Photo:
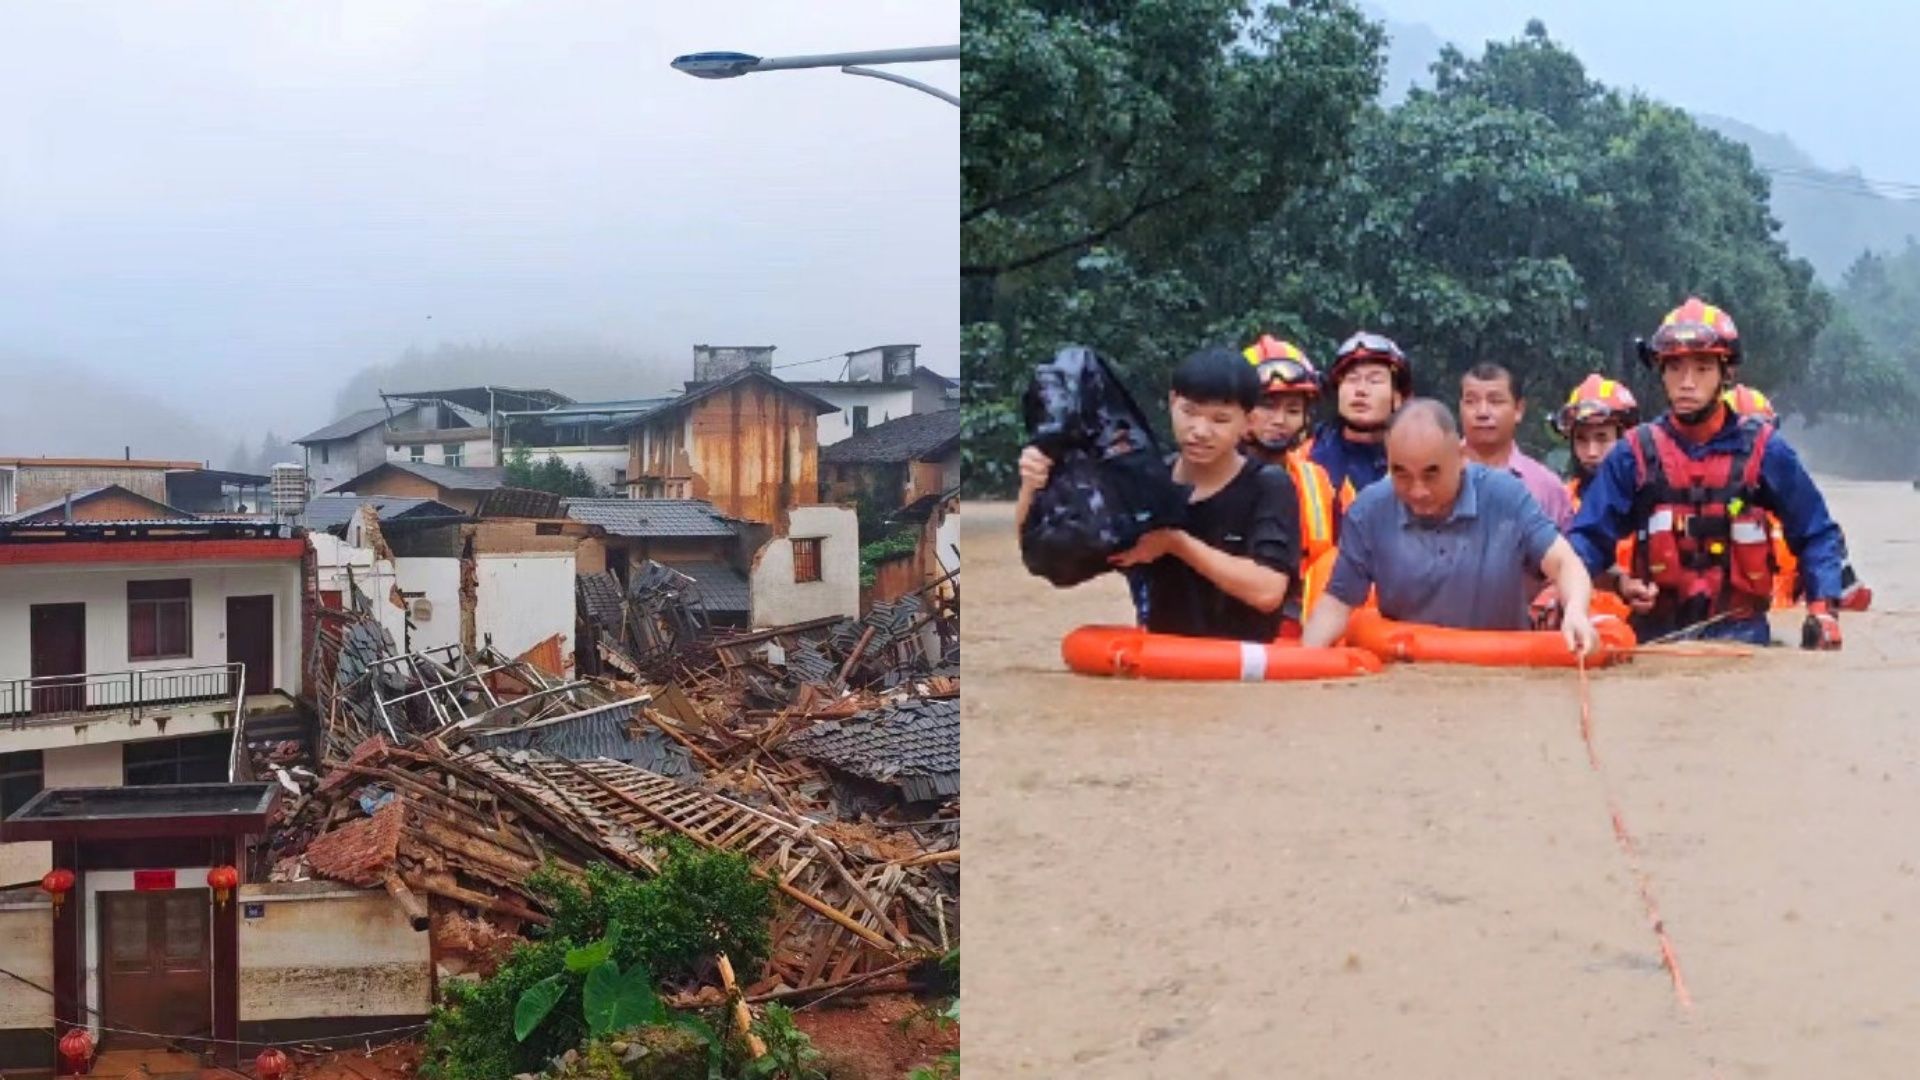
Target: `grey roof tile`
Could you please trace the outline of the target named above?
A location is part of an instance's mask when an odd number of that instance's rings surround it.
[[[825,762],[848,773],[881,782],[899,784],[910,801],[958,794],[960,766],[960,730],[958,701],[911,699],[894,706],[847,721],[825,721],[787,740],[783,747],[788,753]]]
[[[457,510],[429,498],[379,495],[356,496],[327,494],[318,496],[309,501],[303,511],[302,524],[309,529],[324,530],[348,524],[362,505],[372,505],[378,520],[384,522],[407,518],[438,516],[461,516]]]
[[[708,537],[729,538],[736,536],[736,529],[709,502],[687,499],[570,499],[566,505],[566,515],[574,520],[602,527],[613,536],[640,538],[677,537],[692,538]]]
[[[752,607],[751,588],[747,578],[728,564],[716,562],[682,563],[675,562],[670,567],[696,580],[698,598],[703,607],[710,612],[750,612]]]
[[[950,410],[915,414],[884,422],[820,450],[819,458],[822,464],[884,464],[901,463],[941,456],[957,445],[960,437],[961,412]]]
[[[579,575],[576,579],[577,593],[589,619],[598,624],[608,627],[617,627],[623,619],[623,595],[621,585],[617,577],[611,571]]]
[[[337,420],[293,441],[298,446],[353,437],[372,427],[385,424],[389,414],[385,408],[374,408],[359,411]]]

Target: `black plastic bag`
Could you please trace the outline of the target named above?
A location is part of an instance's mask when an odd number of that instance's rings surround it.
[[[1107,559],[1132,547],[1147,531],[1184,524],[1190,488],[1176,484],[1145,416],[1103,358],[1089,348],[1069,346],[1036,370],[1023,401],[1030,442],[1054,461],[1047,485],[1035,495],[1021,534],[1022,561],[1030,572],[1062,587],[1081,583],[1113,568]]]

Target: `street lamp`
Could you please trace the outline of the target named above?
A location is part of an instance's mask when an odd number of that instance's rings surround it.
[[[959,59],[960,50],[958,45],[846,53],[764,58],[745,53],[721,51],[689,54],[677,57],[670,63],[673,68],[687,74],[706,79],[734,78],[754,72],[837,66],[844,73],[880,79],[917,89],[958,107],[960,102],[957,96],[907,77],[865,66],[955,60]]]

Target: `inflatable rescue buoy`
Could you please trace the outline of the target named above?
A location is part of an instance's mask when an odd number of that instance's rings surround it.
[[[1095,626],[1078,627],[1062,640],[1061,653],[1068,667],[1079,674],[1173,680],[1268,681],[1343,678],[1381,672],[1382,662],[1371,653],[1352,647],[1308,648],[1289,643],[1265,644],[1151,633],[1134,626]]]
[[[1359,608],[1350,617],[1345,641],[1384,660],[1505,667],[1576,667],[1577,660],[1558,631],[1490,631],[1466,630],[1392,621],[1373,610]],[[1594,625],[1600,640],[1593,654],[1586,658],[1587,667],[1603,667],[1628,659],[1639,642],[1626,622],[1608,616],[1595,616]]]

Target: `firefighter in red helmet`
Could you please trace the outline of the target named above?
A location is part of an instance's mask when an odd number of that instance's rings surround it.
[[[1325,470],[1309,458],[1306,437],[1313,407],[1320,394],[1320,375],[1298,345],[1264,334],[1242,353],[1254,367],[1260,384],[1260,401],[1251,412],[1247,451],[1254,458],[1289,471],[1298,498],[1300,527],[1299,572],[1296,589],[1283,607],[1281,637],[1298,638],[1305,615],[1318,599],[1331,569],[1334,538],[1335,495]]]
[[[1769,643],[1768,619],[1777,569],[1771,554],[1768,514],[1778,517],[1788,546],[1800,563],[1809,599],[1801,644],[1808,649],[1837,649],[1843,644],[1837,613],[1843,588],[1844,542],[1813,479],[1773,424],[1737,415],[1721,397],[1735,382],[1742,355],[1738,329],[1727,312],[1694,296],[1668,314],[1650,339],[1638,343],[1639,357],[1663,384],[1669,411],[1633,429],[1610,450],[1587,489],[1568,536],[1592,574],[1608,580],[1635,612],[1635,627],[1643,640],[1674,635]],[[1611,572],[1620,539],[1634,537],[1633,565],[1622,573]]]

